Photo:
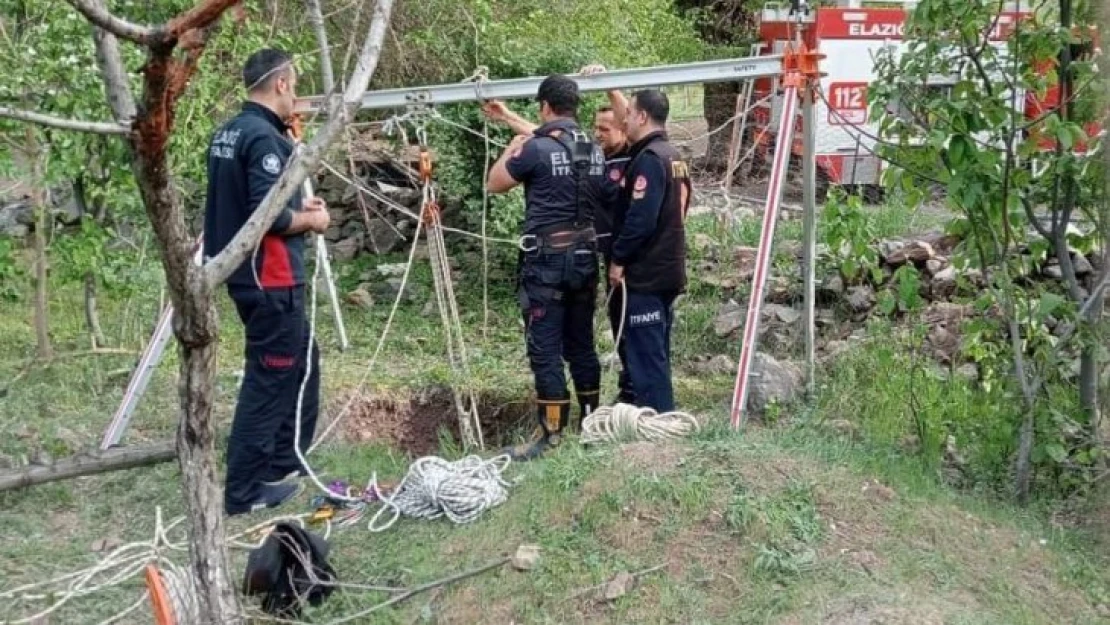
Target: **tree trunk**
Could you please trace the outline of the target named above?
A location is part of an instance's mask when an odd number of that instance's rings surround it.
[[[180,369],[179,395],[182,408],[177,439],[177,452],[183,479],[184,493],[189,514],[190,552],[201,610],[213,623],[243,623],[242,613],[233,583],[226,550],[223,545],[225,536],[223,513],[222,491],[217,485],[214,457],[214,429],[211,422],[216,368],[216,314],[209,294],[194,297],[193,303],[203,316],[188,323],[175,318],[175,330],[178,334],[182,363]],[[207,327],[213,332],[197,342],[187,329],[199,326]]]
[[[32,199],[35,216],[33,244],[35,291],[33,301],[33,320],[36,337],[36,354],[41,359],[51,358],[53,353],[49,333],[48,308],[48,264],[46,246],[47,229],[51,226],[50,214],[46,205],[46,199],[43,156],[39,151],[33,129],[28,126],[27,137],[28,154],[32,169]]]
[[[211,420],[216,372],[216,350],[218,342],[218,324],[211,287],[207,284],[203,270],[192,263],[192,237],[186,227],[180,197],[174,192],[162,157],[148,159],[140,147],[135,163],[144,203],[163,252],[162,260],[172,304],[176,312],[173,324],[181,356],[179,383],[180,416],[177,440],[177,449],[189,519],[190,550],[197,595],[204,623],[234,624],[244,622],[227,557],[221,490],[217,485],[215,465],[214,430]]]
[[[84,278],[84,294],[85,306],[84,304],[86,323],[89,331],[93,349],[103,347],[106,343],[100,323],[97,302],[97,291],[95,277],[91,272],[87,272]]]
[[[97,304],[97,296],[95,276],[93,272],[89,271],[83,276],[84,286],[84,308],[86,324],[89,333],[92,349],[103,346],[106,342],[100,325]],[[84,176],[78,176],[72,183],[73,193],[79,216],[81,220],[92,218],[96,223],[101,223],[104,201],[98,201],[97,214],[90,213],[86,194]]]
[[[49,465],[33,465],[21,467],[0,473],[0,492],[20,488],[24,488],[56,481],[155,464],[174,460],[176,456],[172,441],[163,441],[155,443],[114,448],[90,455],[79,455],[61,459]]]
[[[1035,440],[1036,395],[1027,375],[1023,343],[1016,315],[1016,311],[1012,300],[1008,300],[1008,322],[1016,376],[1022,391],[1024,412],[1019,434],[1019,442],[1015,470],[1015,494],[1019,504],[1025,505],[1031,492],[1032,476],[1032,463],[1031,458]]]
[[[707,131],[713,131],[726,124],[724,128],[709,137],[705,156],[704,167],[711,172],[724,172],[728,164],[729,150],[729,142],[732,135],[732,126],[735,121],[728,122],[735,114],[737,98],[740,92],[740,83],[734,82],[705,84],[703,88],[703,111],[707,126]]]

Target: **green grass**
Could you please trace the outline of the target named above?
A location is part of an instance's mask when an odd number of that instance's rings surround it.
[[[974,424],[984,398],[952,383],[909,378],[896,342],[873,340],[821,372],[823,389],[814,407],[785,407],[781,425],[734,434],[725,425],[733,374],[695,375],[686,366],[695,355],[738,353],[737,341],[718,338],[710,326],[725,292],[692,274],[690,290],[680,307],[675,337],[676,387],[682,407],[705,417],[707,426],[691,440],[672,445],[583,448],[571,440],[542,462],[510,468],[510,478],[519,480],[507,503],[470,525],[403,520],[384,534],[369,534],[363,526],[333,533],[333,562],[344,583],[414,585],[485,564],[529,542],[542,548],[539,567],[525,574],[505,568],[423,595],[360,623],[540,623],[649,622],[728,623],[894,622],[999,624],[1099,622],[1098,605],[1110,603],[1110,557],[1086,536],[1051,524],[1042,508],[1014,509],[993,494],[956,493],[940,480],[933,438],[915,455],[898,447],[910,426],[905,399],[911,384],[938,423]],[[183,512],[176,465],[161,465],[0,494],[0,586],[5,588],[91,565],[104,555],[91,549],[100,538],[123,542],[150,539],[156,505],[170,518]],[[458,377],[447,367],[438,315],[423,316],[432,278],[424,266],[415,271],[416,300],[402,306],[378,364],[368,372],[366,392],[395,399],[443,382],[467,386],[494,403],[526,400],[531,387],[507,264],[492,271],[490,332],[483,337],[479,267],[461,270],[459,298],[473,367],[469,378]],[[89,355],[31,367],[0,402],[0,453],[17,460],[41,450],[56,458],[96,444],[119,400],[133,356]],[[335,405],[362,379],[391,303],[380,298],[371,311],[344,308],[353,349],[340,354],[327,308],[319,309],[326,400]],[[314,458],[329,479],[400,479],[411,457],[384,444],[335,441]],[[175,428],[175,356],[170,349],[135,417],[124,442],[168,438]],[[235,397],[242,331],[223,297],[216,417],[220,455]],[[9,379],[24,368],[34,349],[27,303],[0,303],[0,376]],[[149,294],[129,303],[104,296],[103,322],[114,344],[137,350],[157,311],[157,299]],[[51,314],[55,349],[62,354],[86,350],[78,291],[54,284]],[[95,623],[134,601],[142,591],[138,582],[64,606],[50,622]],[[690,235],[707,234],[725,272],[734,246],[756,244],[758,224],[749,219],[724,232],[710,219],[693,220]],[[337,595],[305,617],[315,623],[350,614],[389,597],[353,591]],[[875,214],[881,237],[919,230],[928,218],[893,205]],[[594,590],[622,572],[636,573],[658,566],[624,596],[607,603]],[[800,237],[799,222],[781,223],[775,273],[796,272],[781,243]],[[343,290],[352,289],[379,260],[362,259],[338,269]],[[841,417],[859,424],[862,434],[854,438],[830,436],[821,425]],[[602,321],[597,333],[603,353],[612,348]],[[241,574],[246,553],[233,551],[233,572]],[[0,619],[27,613],[5,603]],[[871,337],[888,337],[891,328],[873,326]],[[440,453],[455,458],[462,452],[450,443]],[[307,494],[288,511],[307,511]],[[603,389],[611,392],[616,383],[607,372]],[[229,529],[243,529],[250,521],[235,519]]]

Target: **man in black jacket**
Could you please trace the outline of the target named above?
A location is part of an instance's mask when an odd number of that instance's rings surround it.
[[[227,288],[245,328],[245,357],[244,374],[228,443],[225,509],[230,516],[279,505],[296,495],[301,485],[284,480],[304,471],[297,457],[295,444],[304,454],[313,438],[319,404],[319,356],[317,346],[312,344],[312,361],[301,413],[301,437],[295,441],[297,395],[306,372],[309,334],[305,311],[304,233],[326,231],[330,218],[322,198],[302,198],[298,193],[275,219],[252,258],[242,264],[228,280]],[[215,133],[208,152],[204,255],[214,257],[232,240],[279,178],[293,150],[286,123],[294,113],[296,74],[289,54],[267,48],[252,55],[242,69],[248,97],[240,113]]]
[[[685,219],[692,191],[686,164],[676,149],[668,143],[665,126],[669,112],[669,103],[665,94],[657,90],[643,90],[633,94],[624,116],[626,134],[631,142],[630,161],[625,172],[621,203],[615,216],[609,280],[613,288],[623,287],[627,296],[627,308],[623,319],[627,362],[636,403],[663,412],[674,410],[674,398],[670,366],[670,348],[674,300],[685,288]]]
[[[597,248],[602,260],[602,268],[607,274],[610,261],[610,249],[613,237],[614,219],[622,200],[621,191],[624,181],[624,171],[630,160],[628,153],[629,145],[625,134],[623,120],[628,101],[620,90],[610,90],[607,94],[610,104],[597,109],[594,117],[593,136],[595,143],[603,150],[605,167],[602,194],[594,214],[594,227],[597,237]],[[619,289],[607,287],[608,307],[607,311],[614,340],[618,340],[617,351],[621,366],[617,401],[625,403],[635,403],[629,374],[623,339],[619,334],[623,298]],[[483,111],[492,120],[504,123],[518,134],[530,135],[537,129],[536,125],[512,111],[502,102],[494,100],[484,104]],[[584,397],[580,395],[581,412],[583,419],[588,412],[587,405],[597,406],[598,397]],[[584,66],[579,72],[584,77],[607,71],[603,65]]]
[[[519,295],[526,326],[527,353],[535,380],[538,408],[537,417],[541,430],[538,439],[520,448],[509,450],[514,460],[531,460],[558,443],[570,419],[570,402],[563,362],[567,361],[584,417],[597,406],[600,370],[592,332],[599,274],[594,214],[600,201],[605,170],[603,152],[581,131],[574,119],[580,101],[576,83],[563,75],[551,75],[543,81],[537,93],[543,124],[529,135],[517,135],[490,170],[487,182],[490,193],[504,193],[523,183],[526,198]]]

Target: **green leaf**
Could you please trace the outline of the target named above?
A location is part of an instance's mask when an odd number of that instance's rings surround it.
[[[1054,461],[1058,463],[1064,462],[1067,458],[1067,452],[1063,446],[1057,443],[1050,443],[1045,446],[1045,453]]]
[[[890,291],[884,291],[879,294],[877,304],[881,312],[885,315],[891,315],[895,310],[897,306],[897,300]]]
[[[1063,298],[1052,293],[1044,293],[1039,300],[1035,317],[1037,321],[1043,321],[1053,314],[1064,302]]]
[[[1071,150],[1074,145],[1074,136],[1067,124],[1062,124],[1056,127],[1055,135],[1061,146],[1066,151]]]

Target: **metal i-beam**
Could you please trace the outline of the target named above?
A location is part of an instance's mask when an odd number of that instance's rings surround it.
[[[614,70],[588,76],[571,75],[583,93],[619,89],[637,89],[688,84],[729,82],[776,76],[782,73],[782,55],[768,55],[683,64]],[[438,105],[494,99],[505,100],[535,97],[539,86],[545,77],[491,80],[372,91],[365,94],[360,105],[361,109],[390,109],[418,105]],[[324,101],[323,96],[312,96],[297,101],[297,113],[316,113]]]

